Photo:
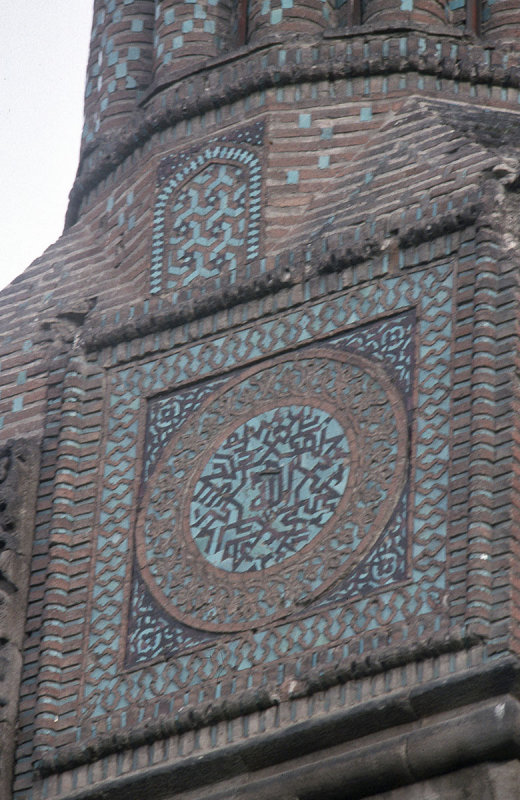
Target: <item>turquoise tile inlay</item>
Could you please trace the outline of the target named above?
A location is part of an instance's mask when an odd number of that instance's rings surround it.
[[[23,410],[24,403],[23,400],[23,396],[17,396],[13,398],[12,405],[12,411],[14,412],[18,412]]]

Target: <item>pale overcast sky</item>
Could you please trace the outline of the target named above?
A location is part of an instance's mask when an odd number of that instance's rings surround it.
[[[6,285],[58,238],[62,231],[68,196],[77,169],[82,121],[83,96],[92,14],[93,0],[0,0],[0,176],[2,187],[0,194],[0,288]]]

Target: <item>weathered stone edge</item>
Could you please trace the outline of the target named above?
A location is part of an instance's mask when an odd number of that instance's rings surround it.
[[[280,703],[279,693],[263,688],[243,693],[234,698],[200,707],[187,707],[172,718],[167,717],[145,727],[127,732],[118,732],[98,738],[91,743],[68,747],[53,754],[44,756],[35,766],[36,771],[43,776],[65,771],[95,761],[112,754],[144,745],[223,721],[233,719],[273,707]],[[470,634],[462,636],[428,641],[410,649],[400,648],[360,660],[352,660],[338,665],[328,670],[313,670],[295,685],[289,696],[292,699],[312,695],[348,681],[377,675],[387,670],[446,654],[468,650],[482,642],[479,636]],[[512,659],[501,666],[501,675],[506,677],[507,687],[511,686],[520,670]],[[477,681],[478,691],[486,690]],[[450,707],[458,701],[450,700]],[[460,691],[459,698],[464,697],[464,692]],[[360,731],[355,725],[353,730]]]
[[[232,794],[238,800],[266,800],[274,796],[306,798],[325,795],[330,798],[343,797],[347,785],[351,800],[376,791],[385,791],[487,760],[511,759],[520,755],[520,702],[516,699],[520,686],[520,664],[516,658],[506,657],[501,661],[432,682],[428,684],[320,718],[311,719],[281,731],[252,739],[205,755],[107,780],[101,784],[70,793],[65,800],[129,800],[147,795],[159,800],[184,791],[199,789],[202,797],[220,800],[229,797],[229,792],[214,791],[212,785],[248,774],[248,780]],[[427,717],[465,707],[443,722],[433,722]],[[387,730],[384,741],[360,743],[364,738]],[[327,755],[326,749],[346,744],[348,748],[339,755]],[[273,776],[256,778],[254,773],[269,766]],[[390,730],[404,725],[413,726],[404,731],[402,727],[392,735]]]

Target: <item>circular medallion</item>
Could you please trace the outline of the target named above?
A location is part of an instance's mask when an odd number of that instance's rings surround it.
[[[217,388],[185,420],[164,449],[149,483],[136,529],[138,559],[142,575],[155,598],[172,616],[195,628],[218,631],[241,630],[266,619],[280,618],[307,604],[355,567],[377,538],[390,518],[404,484],[407,446],[406,413],[401,399],[382,367],[357,355],[325,347],[308,349],[300,355],[283,357],[242,372]]]
[[[232,431],[218,448],[211,454],[196,483],[190,508],[190,532],[201,554],[213,565],[228,572],[249,572],[263,570],[278,564],[297,553],[314,539],[334,513],[345,491],[349,473],[349,446],[345,433],[337,420],[322,409],[309,406],[290,405],[277,407],[251,417]]]

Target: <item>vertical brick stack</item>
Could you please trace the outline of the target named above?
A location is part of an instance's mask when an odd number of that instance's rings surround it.
[[[293,2],[293,0],[252,0],[249,5],[249,35],[251,42],[260,42],[267,38],[274,36],[286,36],[294,34],[316,33],[334,23],[334,9],[329,0],[305,0],[301,2]]]
[[[8,441],[0,450],[0,740],[0,794],[7,798],[11,795],[12,768],[17,728],[19,686],[21,674],[24,634],[26,626],[25,613],[30,573],[35,564],[31,562],[33,540],[35,501],[39,478],[39,444],[33,440],[18,439]]]
[[[516,12],[506,1],[372,0],[335,5],[321,0],[198,2],[96,0],[86,100],[83,151],[63,237],[2,293],[0,324],[0,688],[2,742],[9,742],[18,710],[13,790],[11,753],[3,743],[0,791],[10,800],[189,799],[272,797],[343,799],[346,787],[357,798],[449,796],[453,800],[514,798],[520,772],[518,502],[518,278],[520,262],[520,64]]]
[[[209,58],[216,56],[222,49],[222,34],[230,27],[231,15],[231,2],[214,3],[209,0],[199,0],[195,2],[175,3],[162,2],[157,4],[156,11],[154,70],[155,81],[159,83],[163,82],[179,71],[184,71]]]

